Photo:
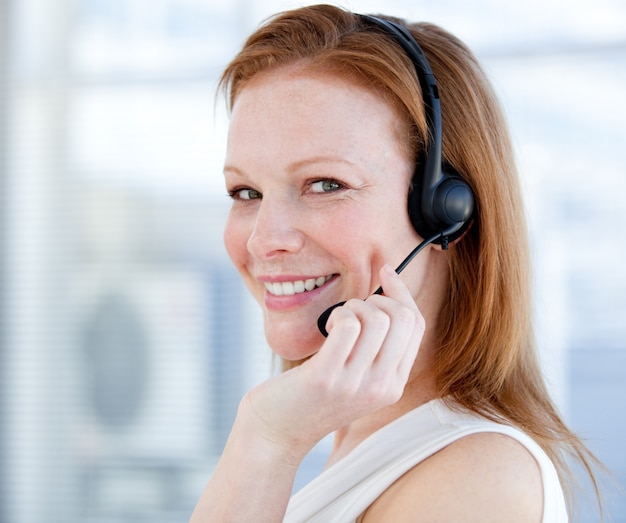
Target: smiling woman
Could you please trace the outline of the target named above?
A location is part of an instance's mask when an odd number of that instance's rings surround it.
[[[225,246],[251,292],[263,307],[267,340],[276,353],[290,360],[301,360],[317,352],[320,342],[315,320],[327,307],[348,297],[365,297],[378,287],[378,272],[385,261],[394,265],[420,240],[409,221],[405,208],[410,172],[410,159],[407,151],[396,138],[395,125],[402,120],[393,108],[368,89],[344,81],[333,75],[306,71],[296,65],[253,79],[237,99],[232,114],[225,169],[226,183],[234,202],[225,230]],[[307,280],[315,280],[316,288],[306,293],[281,292]],[[426,266],[413,271],[412,278],[417,279],[429,272],[429,286],[438,283]],[[427,291],[416,280],[410,287]],[[390,176],[389,172],[400,172],[402,176]]]
[[[593,458],[561,419],[547,392],[535,354],[530,316],[527,241],[521,196],[507,131],[491,88],[474,56],[461,41],[434,25],[359,15],[322,4],[279,14],[253,34],[222,76],[231,111],[224,179],[233,201],[223,237],[230,257],[263,312],[266,337],[272,350],[283,359],[285,371],[251,390],[243,399],[223,455],[192,517],[192,521],[450,521],[567,522],[564,491],[571,492],[565,454],[574,454],[590,471]],[[291,498],[296,469],[313,446],[331,432],[335,441],[323,474]],[[424,240],[419,256],[399,276],[392,268]],[[329,306],[347,300],[329,315],[326,339],[316,328],[317,319]],[[461,205],[460,218],[454,218],[457,201],[466,202],[469,195],[477,206]]]

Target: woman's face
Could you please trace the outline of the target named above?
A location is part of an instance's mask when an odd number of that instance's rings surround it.
[[[224,172],[227,189],[234,199],[224,234],[226,248],[252,294],[262,307],[267,340],[272,349],[283,358],[297,360],[314,354],[324,340],[316,326],[318,316],[330,305],[351,298],[365,298],[378,287],[378,271],[385,262],[395,267],[420,241],[409,222],[406,206],[411,167],[406,148],[399,140],[402,126],[394,109],[373,91],[333,75],[304,72],[286,68],[256,76],[238,95],[232,113]],[[417,299],[424,284],[428,255],[423,253],[402,275]]]

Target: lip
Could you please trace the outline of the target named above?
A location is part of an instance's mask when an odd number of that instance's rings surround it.
[[[279,311],[284,311],[297,308],[305,305],[314,300],[331,285],[337,280],[339,274],[334,274],[323,276],[312,276],[308,277],[298,276],[284,275],[273,277],[258,277],[257,279],[264,284],[294,282],[301,282],[309,280],[316,280],[320,278],[327,278],[323,284],[312,289],[293,294],[281,295],[271,293],[266,287],[265,292],[265,304],[268,310]]]

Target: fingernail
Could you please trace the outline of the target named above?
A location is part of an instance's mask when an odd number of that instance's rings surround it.
[[[397,276],[397,274],[391,265],[385,264],[383,268],[384,271],[388,274],[392,276]]]

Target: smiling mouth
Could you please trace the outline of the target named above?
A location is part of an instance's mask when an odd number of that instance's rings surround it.
[[[321,276],[317,278],[312,278],[304,280],[298,280],[286,282],[266,282],[264,285],[269,294],[276,296],[290,296],[314,290],[314,289],[322,286],[332,278],[332,274],[327,276]]]

